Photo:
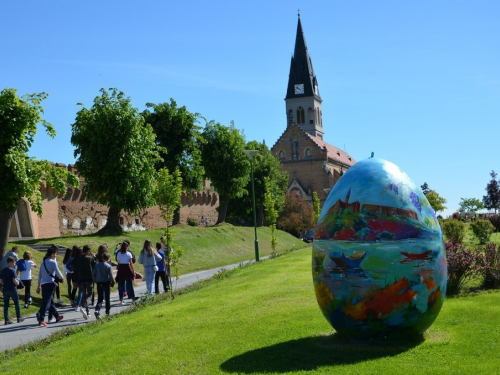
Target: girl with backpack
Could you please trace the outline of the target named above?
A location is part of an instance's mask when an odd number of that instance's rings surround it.
[[[151,240],[147,239],[144,243],[144,245],[139,257],[138,262],[144,266],[145,277],[147,292],[152,295],[155,291],[154,286],[154,280],[157,269],[158,271],[157,262],[163,259],[153,247]]]
[[[31,290],[31,284],[32,278],[31,269],[37,267],[36,263],[33,261],[33,257],[31,251],[25,251],[23,255],[23,259],[17,262],[18,268],[20,272],[20,279],[25,287],[25,301],[24,308],[28,308],[28,305],[32,303]]]

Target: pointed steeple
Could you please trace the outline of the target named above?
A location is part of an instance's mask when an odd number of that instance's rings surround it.
[[[295,44],[294,54],[291,59],[289,78],[286,99],[300,97],[315,96],[321,100],[320,97],[316,78],[308,51],[299,13],[298,16],[298,20]]]
[[[296,36],[294,54],[291,59],[288,86],[285,100],[286,104],[286,110],[287,126],[295,123],[307,133],[322,140],[323,136],[322,111],[322,100],[319,93],[317,80],[313,68],[311,59],[309,55],[299,13]]]

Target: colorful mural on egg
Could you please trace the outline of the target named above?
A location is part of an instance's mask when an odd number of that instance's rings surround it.
[[[414,333],[423,333],[437,318],[446,294],[447,270],[444,242],[440,226],[433,210],[420,188],[395,164],[379,158],[370,158],[357,163],[346,172],[330,192],[319,217],[314,238],[312,264],[314,287],[319,307],[330,324],[342,335],[354,338],[367,338]]]

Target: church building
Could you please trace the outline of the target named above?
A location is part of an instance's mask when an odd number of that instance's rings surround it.
[[[287,90],[285,99],[286,113],[286,128],[280,137],[271,149],[272,154],[276,156],[282,164],[282,169],[289,173],[289,191],[301,196],[306,200],[312,200],[313,191],[317,193],[322,205],[326,199],[331,189],[347,169],[355,163],[354,159],[344,151],[324,141],[324,129],[322,115],[322,100],[320,95],[318,81],[313,69],[312,61],[309,55],[299,14],[296,36],[294,53],[291,59]]]

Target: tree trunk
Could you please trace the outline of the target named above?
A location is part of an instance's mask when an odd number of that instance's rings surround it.
[[[121,210],[116,208],[110,207],[108,212],[108,216],[107,220],[106,225],[97,232],[100,235],[118,235],[122,234],[123,230],[119,222],[120,214]]]
[[[219,199],[220,199],[220,203],[218,209],[218,218],[216,224],[219,224],[224,222],[226,217],[228,207],[229,199],[227,196],[220,196]]]
[[[15,214],[15,210],[11,212],[4,207],[0,205],[0,261],[6,252],[8,246],[8,242],[12,221]]]
[[[180,211],[181,207],[179,206],[174,212],[174,213],[172,221],[172,225],[175,225],[180,223]]]
[[[259,205],[257,209],[257,227],[261,227],[263,226],[264,216],[264,207],[263,205]]]

